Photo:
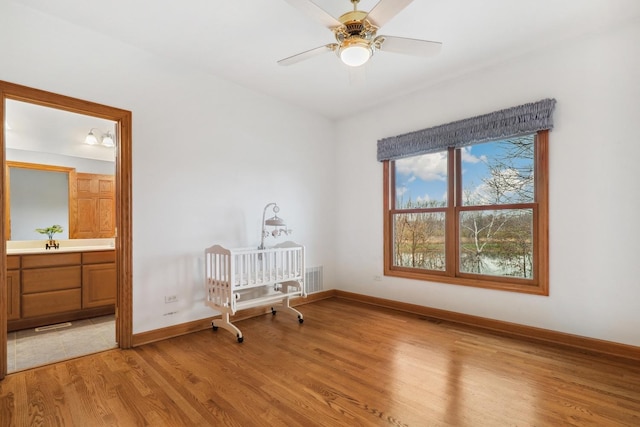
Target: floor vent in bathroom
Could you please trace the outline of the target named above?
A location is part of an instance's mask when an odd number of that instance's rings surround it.
[[[69,327],[73,325],[69,322],[64,322],[66,323],[62,323],[44,326],[35,328],[35,332],[43,332]]]
[[[311,293],[318,292],[323,290],[323,266],[313,267],[306,269],[305,279],[306,283],[307,293]]]

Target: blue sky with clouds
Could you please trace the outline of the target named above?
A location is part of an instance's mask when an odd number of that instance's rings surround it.
[[[447,152],[434,153],[397,160],[395,164],[396,170],[396,196],[399,201],[398,208],[410,201],[417,202],[431,201],[446,202],[447,198]],[[490,173],[486,163],[488,159],[496,156],[504,147],[495,141],[462,148],[462,155],[463,191],[476,197],[482,199],[486,189],[483,180],[490,178]],[[505,169],[503,175],[512,175],[514,180],[519,178],[513,170]]]

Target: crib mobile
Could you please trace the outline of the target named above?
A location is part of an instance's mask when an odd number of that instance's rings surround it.
[[[301,325],[305,321],[302,313],[290,306],[290,298],[306,297],[305,274],[305,261],[304,246],[290,241],[266,248],[263,240],[270,236],[274,237],[291,234],[292,230],[286,228],[284,220],[278,216],[279,208],[276,203],[268,203],[263,210],[261,245],[257,248],[245,248],[231,249],[216,245],[205,249],[206,304],[221,313],[222,318],[212,320],[212,330],[223,328],[234,334],[240,344],[245,339],[240,329],[230,322],[230,315],[234,315],[239,310],[269,305],[273,316],[277,313],[276,307],[283,311],[294,314]],[[265,219],[267,209],[273,205],[274,217]],[[266,227],[273,227],[270,231]]]

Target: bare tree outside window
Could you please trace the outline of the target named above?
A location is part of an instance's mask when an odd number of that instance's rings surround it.
[[[514,209],[515,205],[534,202],[534,139],[532,134],[522,137],[487,143],[480,161],[484,166],[483,173],[479,175],[481,181],[479,185],[467,181],[463,172],[463,206],[483,206],[488,209],[460,212],[459,220],[460,224],[460,271],[470,273],[528,278],[532,272],[529,264],[532,257],[533,246],[532,213],[531,209]],[[503,206],[510,209],[494,209]]]

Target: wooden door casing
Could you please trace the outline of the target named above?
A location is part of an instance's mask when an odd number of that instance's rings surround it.
[[[115,241],[117,278],[116,315],[116,340],[120,348],[131,348],[133,340],[132,251],[132,112],[121,109],[0,80],[0,117],[5,117],[5,102],[9,99],[17,100],[114,121],[116,125],[115,168],[116,207],[115,214]],[[0,298],[0,381],[4,378],[7,372],[7,305],[6,298]],[[7,292],[6,280],[7,270],[6,244],[0,246],[0,296]],[[5,186],[5,174],[0,173],[0,216],[6,219]],[[0,119],[0,161],[4,166],[6,161],[5,150],[5,121]],[[5,227],[0,227],[0,242],[6,242]]]

